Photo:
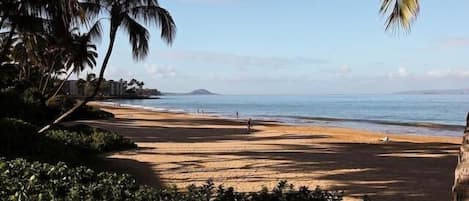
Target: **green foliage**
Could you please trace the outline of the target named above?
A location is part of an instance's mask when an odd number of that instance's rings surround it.
[[[0,197],[12,200],[80,200],[147,201],[153,200],[158,201],[338,201],[342,200],[342,193],[333,191],[325,191],[318,188],[314,190],[309,190],[305,187],[296,190],[286,182],[280,182],[279,185],[270,192],[265,189],[258,192],[248,193],[235,192],[233,188],[224,188],[222,185],[216,188],[213,182],[209,180],[206,184],[199,186],[192,185],[188,187],[186,191],[179,191],[175,188],[168,188],[158,189],[137,185],[135,180],[128,175],[103,172],[99,173],[84,167],[80,167],[72,168],[63,163],[58,163],[54,165],[36,162],[31,163],[21,159],[7,161],[0,158]]]
[[[41,160],[46,160],[50,159],[55,160],[71,158],[78,156],[76,148],[66,146],[62,143],[58,141],[36,133],[37,128],[31,124],[18,119],[2,118],[0,121],[0,156],[11,157],[26,157]]]
[[[52,115],[44,103],[44,99],[38,89],[32,88],[28,88],[21,90],[19,86],[14,88],[10,88],[0,91],[0,117],[6,117],[17,118],[21,119],[37,124],[44,124],[47,120],[52,118]]]
[[[51,138],[62,142],[66,145],[76,146],[98,152],[102,152],[136,148],[136,144],[116,133],[105,130],[84,125],[79,125],[71,127],[62,127],[59,129],[48,130],[45,135]]]
[[[103,111],[98,108],[90,106],[85,105],[73,113],[69,118],[70,120],[89,119],[107,119],[112,118],[115,116],[113,114],[105,111]],[[68,110],[73,107],[76,102],[74,98],[66,96],[60,95],[57,96],[47,101],[47,105],[51,111],[52,110],[57,115],[62,113]]]
[[[114,117],[115,116],[111,113],[101,110],[98,108],[92,106],[88,106],[86,105],[80,108],[75,112],[71,115],[70,119],[74,120],[85,119],[109,119]]]
[[[76,101],[73,98],[62,95],[58,95],[54,97],[48,100],[47,99],[46,105],[57,114],[61,112],[65,111],[70,108],[74,105]]]
[[[133,142],[115,133],[100,129],[93,128],[83,125],[68,128],[64,127],[50,130],[44,134],[36,134],[37,128],[31,124],[18,119],[6,118],[0,119],[0,156],[12,158],[15,157],[24,157],[37,160],[52,161],[65,161],[73,163],[82,163],[86,159],[102,152],[135,148],[136,146]]]
[[[22,119],[28,122],[38,125],[42,125],[49,122],[60,114],[66,111],[74,106],[75,100],[72,98],[64,96],[58,96],[46,102],[45,99],[38,89],[19,85],[17,86],[1,90],[0,91],[0,117],[15,118]],[[69,120],[86,119],[106,119],[114,117],[113,113],[106,112],[94,107],[88,106],[85,105],[77,110],[72,116],[68,118]]]

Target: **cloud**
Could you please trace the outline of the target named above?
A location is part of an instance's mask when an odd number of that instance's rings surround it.
[[[469,47],[469,38],[458,37],[454,37],[452,38],[448,38],[439,42],[438,45],[438,47],[442,48],[446,48],[463,47]]]
[[[400,67],[398,70],[398,76],[403,77],[407,77],[409,74],[408,70],[406,70],[408,69],[404,67]]]
[[[179,2],[186,3],[194,3],[211,4],[220,4],[233,3],[239,0],[178,0]]]
[[[344,64],[340,66],[338,72],[339,75],[344,76],[351,73],[352,70],[349,65],[345,64]]]
[[[469,76],[469,69],[446,69],[442,70],[431,70],[427,71],[425,75],[430,78],[468,78]]]
[[[303,57],[285,58],[287,57],[268,57],[248,56],[226,53],[205,52],[199,51],[171,51],[167,52],[161,52],[157,53],[159,57],[163,57],[169,59],[181,61],[192,62],[198,62],[206,64],[224,65],[228,65],[233,66],[242,70],[248,67],[263,67],[278,68],[293,67],[301,65],[323,64],[328,62],[326,60]]]
[[[428,80],[434,80],[434,81],[447,79],[445,80],[458,79],[465,79],[469,78],[469,68],[450,68],[430,69],[422,72],[416,73],[410,73],[408,69],[404,67],[399,67],[396,72],[390,73],[388,73],[387,78],[392,79],[403,79],[405,78],[409,80],[421,80],[419,81]]]
[[[133,72],[115,65],[110,65],[106,71],[105,74],[105,78],[108,79],[112,79],[117,80],[122,78],[123,79],[129,80],[136,77],[136,76],[135,72]],[[97,75],[99,72],[100,71],[94,70]]]
[[[169,66],[159,66],[155,64],[145,64],[144,67],[146,72],[150,75],[154,77],[161,78],[175,77],[176,76],[176,72],[175,69]]]
[[[390,73],[388,74],[388,78],[392,79],[397,78],[404,78],[409,76],[410,74],[407,68],[403,67],[399,67],[397,70],[397,72]]]

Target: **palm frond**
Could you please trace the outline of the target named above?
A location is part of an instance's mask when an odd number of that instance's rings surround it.
[[[177,28],[173,19],[169,12],[165,9],[161,7],[153,5],[148,5],[144,6],[135,7],[131,9],[131,16],[138,20],[142,20],[145,24],[149,24],[153,23],[156,26],[161,28],[161,38],[169,44],[173,44],[172,43],[175,37],[176,31]]]
[[[385,24],[385,30],[398,30],[402,29],[405,31],[410,31],[412,23],[413,23],[419,14],[420,8],[419,0],[383,0],[380,9],[380,14],[387,16]]]
[[[101,40],[102,34],[102,26],[100,22],[101,21],[96,21],[91,27],[88,32],[87,35],[91,41],[92,40],[99,42]]]
[[[131,17],[127,15],[122,19],[123,29],[128,33],[129,37],[129,42],[131,43],[132,49],[133,58],[137,60],[140,60],[146,57],[148,53],[149,45],[148,46],[149,38],[149,33],[147,29],[143,26],[141,25]]]

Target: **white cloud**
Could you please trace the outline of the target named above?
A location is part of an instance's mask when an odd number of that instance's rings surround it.
[[[455,37],[451,38],[448,38],[444,40],[440,41],[438,46],[441,47],[445,48],[460,47],[469,47],[469,38]]]
[[[390,79],[397,78],[404,78],[409,76],[410,74],[407,68],[403,67],[399,67],[395,73],[390,73],[388,74],[388,78],[392,78]]]
[[[431,70],[427,71],[425,75],[428,77],[433,78],[465,78],[469,77],[469,69],[442,69],[444,70],[438,69],[440,70]]]
[[[344,76],[350,73],[351,73],[352,70],[349,65],[345,64],[344,64],[339,67],[338,74]]]
[[[108,79],[112,79],[116,80],[120,79],[129,80],[133,78],[136,78],[136,74],[134,72],[127,70],[129,69],[122,68],[118,66],[114,65],[110,65],[106,70],[105,74],[105,78]],[[97,75],[99,72],[98,70],[94,70]]]
[[[176,72],[174,68],[169,66],[159,66],[155,64],[145,64],[144,67],[146,72],[150,75],[155,77],[162,78],[174,77],[176,76]]]
[[[401,79],[406,78],[410,80],[434,80],[434,81],[446,79],[465,79],[469,78],[469,69],[467,68],[448,68],[432,69],[418,73],[410,73],[408,69],[404,67],[399,67],[396,72],[387,74],[389,75],[386,76],[391,79]]]
[[[275,68],[294,67],[300,65],[316,64],[320,64],[327,63],[327,61],[322,59],[317,59],[305,57],[296,57],[292,58],[278,57],[268,57],[246,56],[234,54],[226,53],[207,52],[197,51],[169,51],[167,52],[161,52],[157,53],[159,57],[162,57],[174,60],[184,61],[191,62],[200,62],[205,64],[209,63],[219,65],[230,65],[242,70],[248,67],[268,67]]]
[[[237,1],[238,0],[178,0],[179,2],[186,3],[195,3],[212,4],[220,4],[233,3]]]
[[[407,77],[409,74],[408,70],[406,70],[408,69],[404,67],[400,67],[398,70],[398,76],[403,77]]]

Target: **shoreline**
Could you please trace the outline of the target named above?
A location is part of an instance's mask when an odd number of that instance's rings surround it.
[[[242,192],[258,191],[263,186],[271,189],[281,180],[286,180],[298,187],[304,185],[313,188],[319,185],[325,189],[345,190],[345,201],[359,201],[365,193],[375,200],[422,200],[435,201],[446,200],[450,195],[461,137],[449,137],[413,135],[392,135],[355,129],[328,127],[287,125],[273,122],[261,122],[254,125],[252,133],[247,134],[245,122],[211,116],[166,112],[158,112],[141,109],[99,105],[102,109],[115,114],[115,119],[78,121],[89,125],[115,131],[137,143],[139,149],[109,154],[105,159],[107,164],[134,175],[139,183],[155,186],[162,185],[175,185],[181,189],[192,183],[202,184],[211,177],[217,185],[231,186]],[[379,141],[386,136],[390,137],[390,143]]]
[[[282,115],[252,115],[252,118],[257,121],[274,123],[283,125],[300,126],[325,127],[352,129],[363,131],[374,132],[390,135],[406,135],[429,136],[454,137],[462,137],[465,126],[459,125],[438,123],[420,122],[405,122],[386,120],[364,119],[352,119],[346,118],[324,117],[300,116]],[[225,119],[236,120],[241,120],[249,118],[244,116],[237,119],[233,116],[229,115],[224,115],[223,113],[209,112],[201,113],[189,112],[182,109],[176,109],[158,108],[149,106],[130,104],[122,104],[117,102],[107,101],[95,101],[93,104],[104,106],[110,106],[145,110],[149,111],[158,112],[178,113],[199,116],[208,116]]]

